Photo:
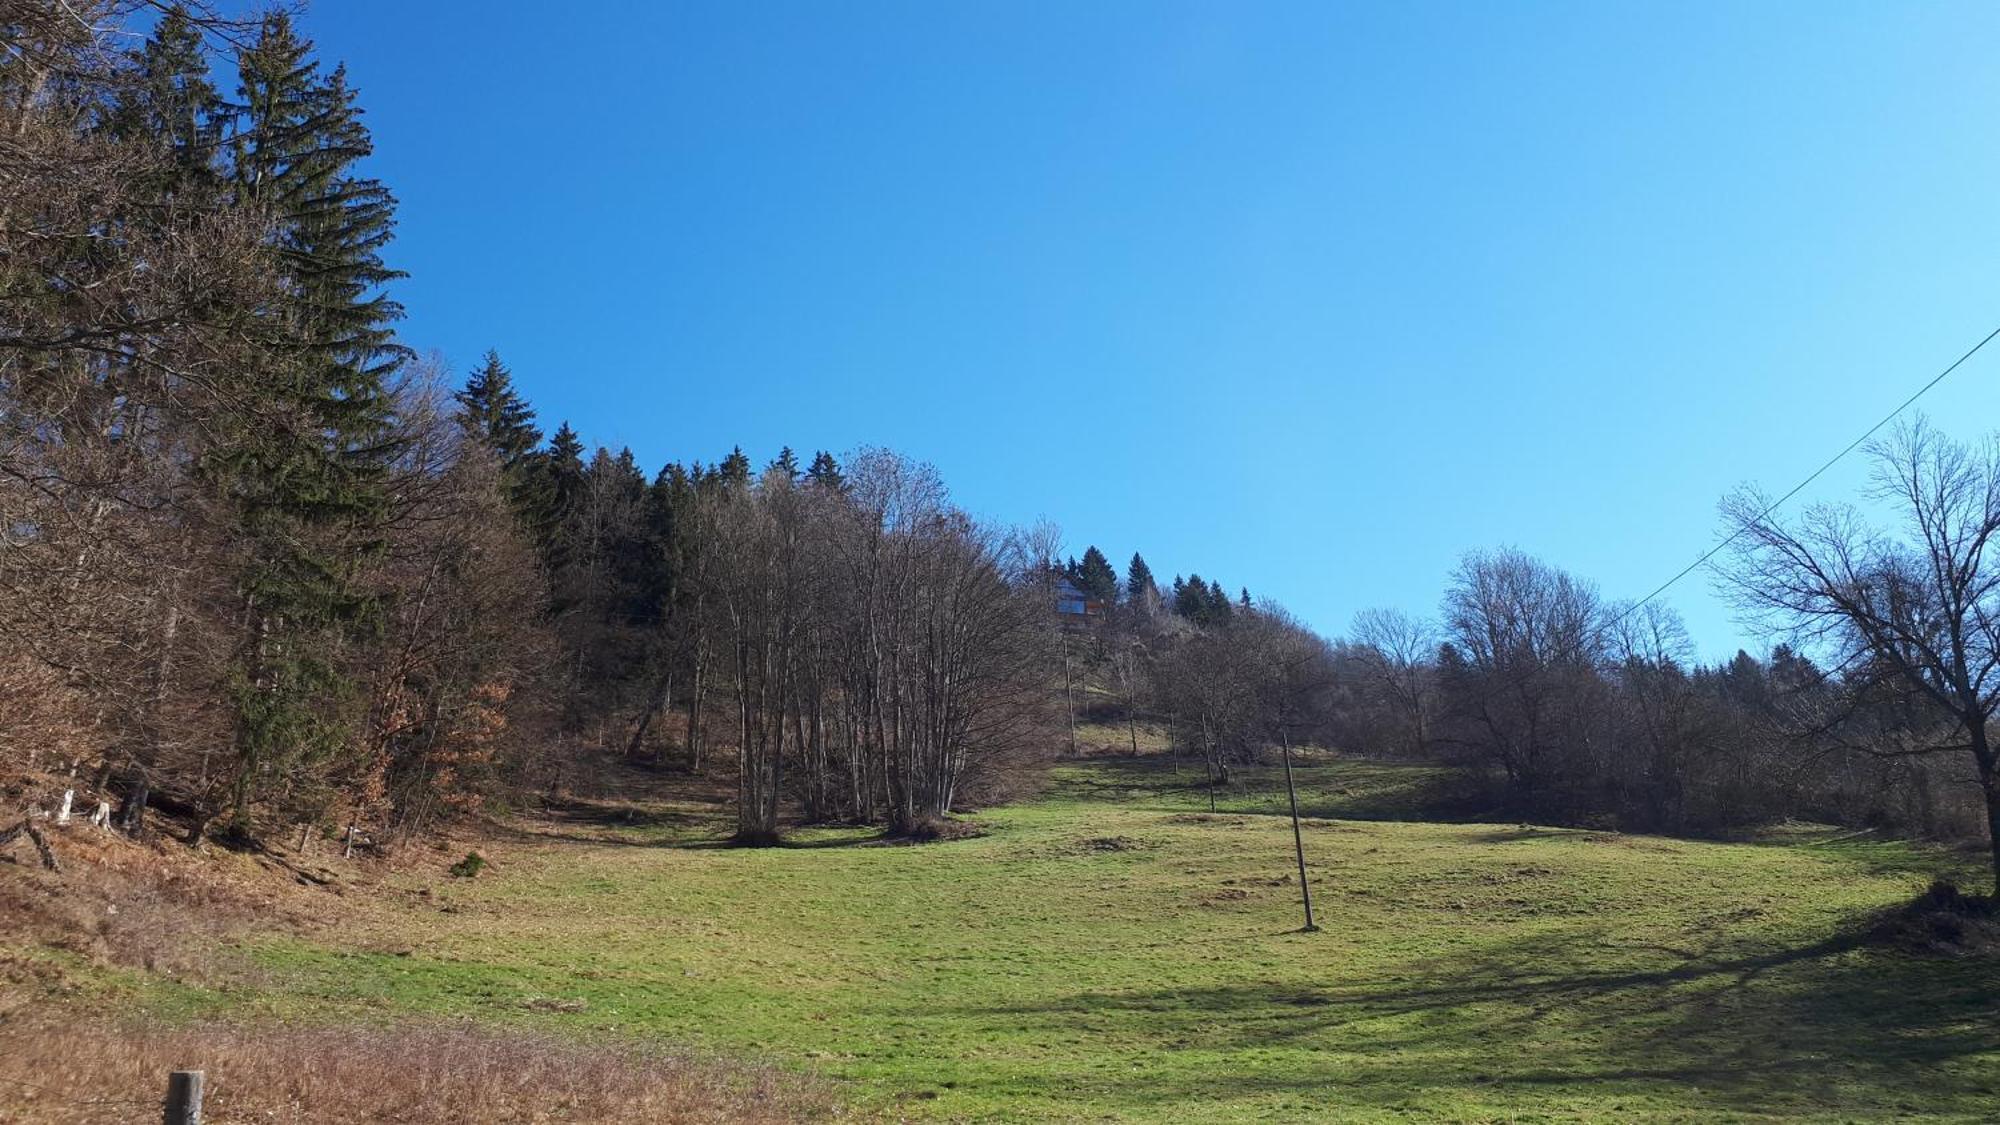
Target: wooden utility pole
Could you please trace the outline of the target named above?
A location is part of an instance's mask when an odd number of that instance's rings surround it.
[[[1065,678],[1065,689],[1068,717],[1069,756],[1073,758],[1078,756],[1076,733],[1075,707],[1069,653],[1067,625],[1060,626]]]
[[[1305,921],[1301,932],[1317,932],[1319,928],[1315,923],[1306,865],[1303,854],[1302,834],[1299,817],[1289,744],[1288,733],[1281,727],[1281,743],[1287,788]]]
[[[201,1125],[204,1078],[204,1072],[197,1070],[171,1071],[165,1102],[164,1125]]]

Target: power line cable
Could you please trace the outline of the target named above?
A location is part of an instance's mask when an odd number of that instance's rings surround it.
[[[2000,335],[2000,327],[1996,327],[1966,352],[1878,420],[1864,432],[1793,487],[1758,513],[1757,519],[1761,521],[1810,485],[1828,470],[1863,444],[1882,428],[1935,387]],[[1705,564],[1736,540],[1744,531],[1739,527],[1687,566],[1629,606],[1604,626],[1600,632],[1609,632],[1639,609]]]

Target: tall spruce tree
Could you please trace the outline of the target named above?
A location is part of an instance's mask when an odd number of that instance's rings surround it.
[[[715,473],[727,485],[733,487],[746,487],[750,480],[750,461],[739,445],[716,466]]]
[[[529,469],[532,507],[529,514],[530,528],[543,557],[544,564],[553,576],[568,564],[583,534],[581,526],[586,498],[587,480],[582,454],[584,447],[575,430],[565,420],[551,438],[548,448],[536,456]]]
[[[234,764],[228,795],[233,827],[246,831],[250,805],[266,791],[284,793],[293,816],[325,815],[325,780],[348,743],[347,683],[338,662],[346,638],[372,620],[375,602],[361,581],[362,564],[379,548],[387,502],[386,478],[394,447],[390,378],[408,355],[390,327],[402,310],[381,288],[402,274],[385,266],[380,253],[394,234],[394,200],[384,187],[355,170],[373,149],[341,70],[323,78],[308,43],[284,15],[273,15],[238,58],[242,97],[233,144],[236,191],[272,221],[272,253],[286,293],[265,318],[265,365],[244,381],[251,406],[237,432],[221,442],[209,465],[231,497],[248,551],[240,577],[245,635],[232,674],[235,713]]]
[[[1135,552],[1128,566],[1125,590],[1127,599],[1130,604],[1143,607],[1151,604],[1153,599],[1157,597],[1157,584],[1149,566],[1139,553]]]
[[[846,489],[844,476],[835,458],[826,451],[822,450],[816,453],[806,473],[808,480],[832,492],[842,492]]]
[[[1118,577],[1105,555],[1093,545],[1088,547],[1076,568],[1075,581],[1087,598],[1108,604],[1116,601],[1119,587]]]
[[[1199,622],[1205,620],[1207,585],[1198,574],[1191,574],[1184,582],[1177,575],[1173,589],[1173,609],[1177,615]]]
[[[198,28],[183,3],[167,6],[144,45],[132,54],[137,80],[123,91],[108,119],[112,131],[124,137],[150,137],[164,144],[172,155],[173,195],[189,186],[214,186],[227,108],[211,78],[209,60]]]
[[[1209,585],[1205,600],[1206,623],[1224,624],[1232,618],[1234,608],[1228,595],[1219,582],[1212,580]]]
[[[469,431],[493,454],[510,481],[519,478],[542,440],[541,431],[534,424],[535,412],[514,387],[511,374],[496,351],[488,350],[481,366],[471,373],[463,389],[453,395],[463,410],[462,418]]]
[[[801,473],[798,459],[789,445],[782,447],[780,455],[769,464],[768,469],[781,472],[790,480],[796,481]]]

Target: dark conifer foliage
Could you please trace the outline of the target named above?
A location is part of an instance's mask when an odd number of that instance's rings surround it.
[[[845,491],[845,481],[838,462],[830,453],[823,450],[816,453],[806,475],[811,482],[831,492],[838,493]]]
[[[477,440],[494,455],[503,471],[512,476],[522,473],[542,440],[541,430],[534,424],[535,412],[514,387],[511,374],[497,352],[489,349],[480,367],[473,371],[463,388],[454,396],[461,409],[461,418]]]
[[[1103,553],[1094,546],[1089,546],[1074,571],[1074,581],[1088,598],[1108,605],[1117,601],[1119,584],[1116,573]]]
[[[244,202],[274,218],[273,261],[286,297],[264,318],[265,360],[248,386],[257,422],[236,432],[208,462],[233,495],[244,540],[251,548],[240,580],[246,629],[231,688],[237,718],[231,811],[240,828],[259,779],[325,772],[314,764],[339,755],[350,734],[334,701],[350,688],[331,655],[353,631],[369,626],[378,603],[361,570],[380,547],[389,507],[387,480],[398,443],[389,379],[409,355],[390,327],[402,311],[381,287],[399,276],[379,255],[393,233],[393,197],[354,169],[372,150],[342,70],[322,77],[310,43],[297,35],[287,16],[266,18],[256,41],[239,54],[242,101],[236,121],[234,182]],[[312,804],[321,798],[293,785],[294,798]]]
[[[738,445],[716,467],[715,471],[730,487],[746,487],[750,483],[751,473],[750,460]]]
[[[151,140],[164,144],[171,155],[171,195],[184,186],[211,187],[218,179],[223,131],[228,122],[223,100],[210,76],[210,65],[200,33],[184,4],[172,4],[165,10],[145,44],[134,53],[135,79],[119,93],[110,116],[110,127],[120,136],[139,142]]]
[[[1135,606],[1148,606],[1158,596],[1157,584],[1152,572],[1141,555],[1135,552],[1128,566],[1125,585],[1126,601]]]

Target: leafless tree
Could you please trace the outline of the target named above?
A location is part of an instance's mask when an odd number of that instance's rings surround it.
[[[1448,640],[1440,670],[1450,702],[1449,726],[1440,738],[1503,770],[1518,799],[1543,803],[1560,798],[1559,792],[1591,774],[1591,724],[1599,710],[1597,669],[1603,646],[1603,613],[1594,589],[1569,575],[1515,550],[1469,553],[1456,571],[1446,596],[1444,617]]]
[[[1825,652],[1842,675],[1844,710],[1825,726],[1835,736],[1870,694],[1898,693],[1912,704],[1906,729],[1872,731],[1864,749],[1880,757],[1954,756],[1970,764],[1985,802],[1996,889],[2000,894],[2000,767],[1991,733],[1996,708],[2000,708],[2000,563],[1987,557],[2000,526],[2000,444],[1993,437],[1972,444],[1953,440],[1919,419],[1869,447],[1875,464],[1869,498],[1894,517],[1893,531],[1877,530],[1851,505],[1816,504],[1795,521],[1777,519],[1767,498],[1754,490],[1738,491],[1722,505],[1734,548],[1723,581],[1745,610],[1804,646]]]
[[[1352,633],[1372,685],[1401,719],[1404,735],[1401,749],[1412,754],[1421,754],[1428,748],[1428,717],[1434,709],[1434,664],[1439,638],[1430,623],[1397,609],[1377,609],[1362,610],[1355,618]]]

